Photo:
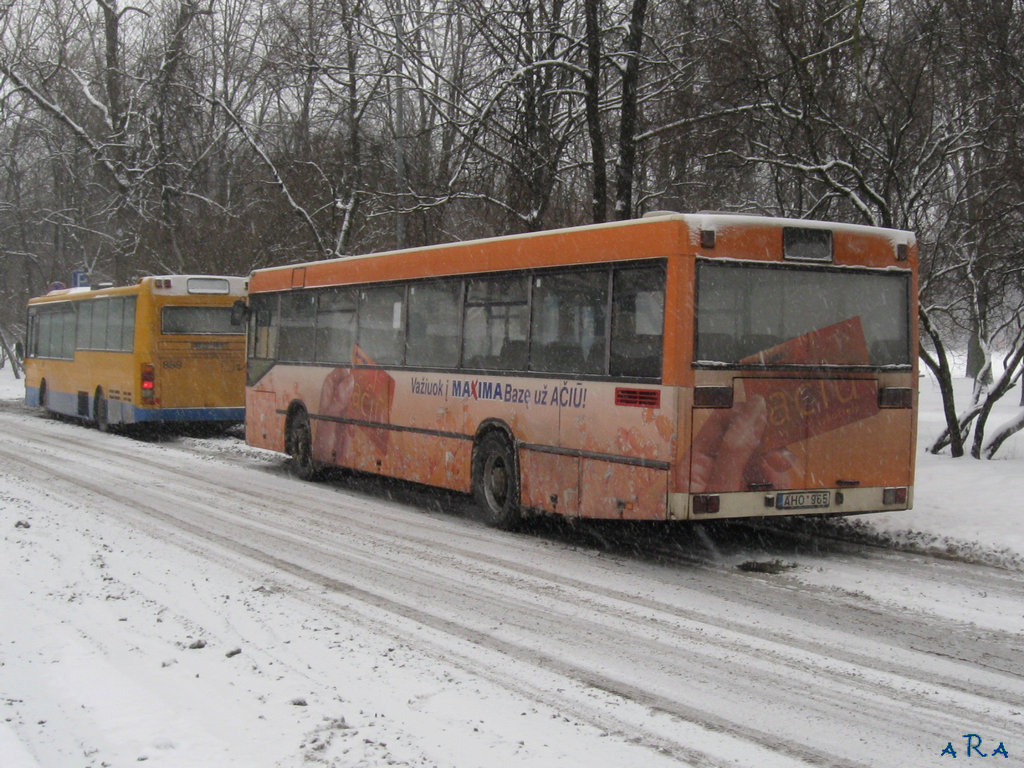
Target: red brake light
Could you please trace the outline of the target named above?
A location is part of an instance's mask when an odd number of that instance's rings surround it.
[[[141,376],[140,383],[143,403],[153,404],[155,400],[155,367],[151,364],[143,364],[141,367]]]
[[[717,495],[696,495],[692,497],[693,505],[693,514],[714,514],[720,512],[720,497]]]
[[[883,488],[883,505],[906,505],[908,497],[908,488],[904,487]]]
[[[902,387],[885,387],[879,389],[878,396],[878,403],[880,408],[901,408],[908,409],[912,407],[913,403],[913,389]]]

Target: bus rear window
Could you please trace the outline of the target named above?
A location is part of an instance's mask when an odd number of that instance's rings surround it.
[[[910,365],[909,273],[842,269],[782,267],[771,265],[701,260],[697,267],[695,364],[714,365],[789,366],[793,365],[834,366],[904,367]]]
[[[231,323],[231,307],[173,306],[167,306],[162,309],[161,322],[161,333],[165,335],[240,335],[239,327]]]
[[[187,281],[187,289],[189,294],[224,295],[228,295],[231,290],[230,281],[224,278],[206,277],[190,277]]]

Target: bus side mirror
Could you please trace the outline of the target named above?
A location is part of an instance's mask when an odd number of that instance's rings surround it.
[[[248,318],[250,311],[244,300],[236,300],[232,306],[231,317],[231,325],[244,325]]]

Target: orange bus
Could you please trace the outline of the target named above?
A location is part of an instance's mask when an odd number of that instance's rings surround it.
[[[25,361],[25,403],[53,412],[90,421],[105,430],[111,425],[178,422],[228,425],[244,421],[245,357],[244,325],[232,323],[233,305],[245,295],[245,277],[195,275],[147,276],[131,286],[55,290],[29,301]]]
[[[286,453],[296,474],[309,478],[325,467],[338,466],[474,494],[487,523],[508,529],[530,514],[547,513],[586,518],[694,520],[793,514],[855,513],[908,508],[912,502],[916,431],[916,241],[910,232],[821,222],[718,214],[659,214],[635,220],[257,270],[249,276],[246,429],[248,443]]]

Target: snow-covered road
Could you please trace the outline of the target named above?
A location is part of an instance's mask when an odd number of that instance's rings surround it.
[[[119,766],[138,762],[168,766],[625,766],[924,766],[949,764],[948,743],[963,757],[971,733],[989,755],[1001,742],[1013,765],[1024,758],[1024,583],[1019,572],[860,545],[820,546],[816,553],[796,552],[775,536],[763,548],[714,530],[710,545],[691,528],[671,534],[678,561],[587,544],[588,538],[563,532],[501,533],[474,523],[463,500],[362,479],[311,484],[287,476],[282,458],[248,448],[235,437],[147,442],[41,417],[9,402],[0,404],[0,531],[3,535],[0,666],[0,753],[4,766]],[[748,572],[735,567],[751,558],[795,565],[778,573]]]

